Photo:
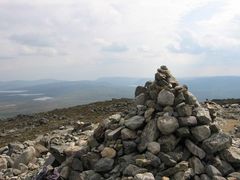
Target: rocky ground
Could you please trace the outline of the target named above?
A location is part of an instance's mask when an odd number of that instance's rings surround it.
[[[76,180],[101,180],[105,179],[112,180],[166,180],[170,179],[177,180],[191,179],[198,180],[235,180],[240,179],[240,104],[229,104],[219,105],[213,102],[207,102],[200,104],[197,100],[188,90],[187,86],[180,86],[164,65],[155,73],[155,82],[147,82],[144,87],[137,87],[135,94],[135,105],[133,101],[124,99],[98,103],[28,116],[22,116],[4,122],[1,139],[2,147],[0,151],[0,179],[11,179],[16,180],[20,179],[53,180],[63,179]]]

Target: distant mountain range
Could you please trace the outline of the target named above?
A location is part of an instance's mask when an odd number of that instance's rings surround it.
[[[118,77],[105,77],[107,78],[102,78],[92,81],[65,81],[46,79],[48,80],[26,81],[16,81],[0,82],[0,117],[6,117],[16,115],[20,113],[29,113],[52,110],[53,109],[66,107],[98,101],[107,100],[114,98],[133,98],[136,85],[144,85],[146,81],[154,79],[148,78],[140,78]],[[204,101],[206,99],[240,98],[240,77],[226,76],[221,77],[212,77],[190,78],[180,78],[179,80],[181,84],[187,84],[190,91],[198,97],[200,101]]]

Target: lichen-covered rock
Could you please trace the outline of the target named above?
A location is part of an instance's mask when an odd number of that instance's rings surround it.
[[[171,106],[175,103],[174,102],[175,97],[173,93],[167,90],[163,89],[158,95],[158,103],[162,106],[169,106],[167,105]]]
[[[132,130],[135,130],[139,128],[143,125],[145,120],[144,117],[140,116],[135,116],[125,121],[125,126]]]
[[[178,121],[175,117],[169,116],[161,116],[163,117],[159,117],[157,121],[157,124],[158,128],[162,134],[167,135],[173,133],[179,126]]]

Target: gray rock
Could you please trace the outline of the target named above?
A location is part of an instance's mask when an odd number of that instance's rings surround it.
[[[196,115],[197,119],[200,124],[210,124],[212,121],[209,111],[201,107],[200,107],[196,109],[197,114]]]
[[[143,93],[145,93],[147,89],[146,88],[141,86],[137,86],[136,90],[135,91],[135,97]]]
[[[192,154],[200,158],[201,159],[203,159],[206,155],[206,154],[201,148],[196,145],[191,141],[187,139],[186,141],[185,139],[185,145]]]
[[[167,166],[170,167],[175,166],[177,163],[170,155],[160,152],[159,155],[160,160]]]
[[[14,162],[14,167],[17,168],[18,168],[19,164],[22,163],[26,165],[28,165],[29,162],[35,157],[36,153],[35,149],[33,149],[35,148],[31,146],[27,148]]]
[[[68,180],[82,180],[80,176],[80,172],[76,171],[71,171],[71,173],[69,175]]]
[[[178,121],[175,117],[167,116],[161,116],[163,117],[159,117],[157,121],[157,124],[158,128],[162,134],[167,135],[173,133],[179,126]]]
[[[131,164],[130,164],[124,169],[123,174],[123,175],[128,176],[135,176],[136,174],[143,173],[147,172],[147,169],[143,168],[139,168],[138,166]]]
[[[211,180],[211,179],[207,174],[203,174],[200,176],[201,180]]]
[[[183,103],[180,104],[176,106],[177,112],[180,117],[187,117],[192,115],[192,107],[190,105]]]
[[[92,152],[88,152],[88,153],[81,156],[81,159],[84,169],[90,170],[88,169],[94,169],[95,164],[97,163],[100,158],[100,155],[96,153]]]
[[[160,151],[160,144],[157,142],[150,142],[149,144],[148,142],[147,149],[147,150],[153,154],[158,154]]]
[[[133,131],[127,128],[125,128],[121,130],[121,139],[124,140],[131,140],[136,139],[137,136],[135,131]]]
[[[135,101],[136,105],[144,105],[146,100],[146,95],[143,93],[139,94],[139,95],[135,97]]]
[[[135,130],[139,128],[143,125],[145,120],[144,117],[140,116],[135,116],[125,121],[125,126],[132,130]]]
[[[170,152],[174,150],[179,141],[179,139],[178,139],[172,134],[168,136],[161,136],[158,141],[160,145],[162,153],[163,152]]]
[[[240,172],[234,172],[228,175],[230,177],[236,178],[238,180],[240,179]]]
[[[211,131],[209,127],[210,126],[204,125],[200,126],[198,126],[191,128],[191,132],[194,137],[195,137],[197,141],[202,141],[206,139],[211,135]]]
[[[73,170],[78,171],[83,171],[83,166],[81,161],[77,158],[73,158],[72,165],[71,166]]]
[[[71,169],[70,167],[66,166],[65,166],[61,169],[60,173],[60,177],[64,179],[68,179]]]
[[[204,140],[202,146],[205,151],[209,153],[214,153],[220,151],[221,151],[230,147],[232,143],[232,140],[230,136],[224,133],[220,132],[221,133],[218,133],[211,135],[208,139]]]
[[[171,106],[175,103],[174,102],[175,97],[173,93],[164,89],[160,91],[158,95],[158,103],[162,106],[169,106],[167,105]]]
[[[1,157],[0,158],[0,171],[4,169],[7,169],[7,165],[8,163],[6,159],[7,158]]]
[[[139,152],[141,152],[145,151],[149,142],[153,142],[154,141],[158,138],[159,134],[157,127],[157,124],[155,119],[154,119],[150,121],[149,121],[143,130],[142,135],[141,133],[140,143],[138,144],[138,148]]]
[[[223,160],[221,160],[221,159],[217,157],[218,158],[214,158],[213,165],[221,172],[223,176],[225,176],[233,172],[234,172],[234,168],[227,162]]]
[[[183,128],[178,128],[176,132],[177,136],[182,137],[189,137],[190,136],[190,132],[188,127],[181,127]]]
[[[136,143],[133,141],[123,141],[123,146],[124,154],[128,154],[132,153],[136,151],[137,147]]]
[[[182,171],[186,171],[187,170],[189,165],[188,166],[188,162],[184,161],[183,161],[179,163],[173,167],[170,168],[165,170],[158,173],[158,176],[165,176],[169,177],[172,176],[178,172]]]
[[[148,173],[140,173],[135,175],[133,180],[155,180],[155,179],[152,173],[146,172]]]
[[[232,147],[229,148],[224,150],[222,153],[222,155],[226,161],[227,161],[234,164],[240,164],[240,149],[232,146]]]
[[[203,165],[201,161],[196,157],[193,157],[189,159],[189,163],[191,168],[192,168],[194,173],[199,175],[205,172],[203,171],[205,170]]]
[[[145,110],[144,117],[146,119],[151,119],[153,112],[154,114],[155,109],[153,108],[149,108],[149,110],[148,108],[146,112]]]
[[[93,171],[94,170],[88,170],[90,171],[85,171],[80,174],[80,180],[104,180],[104,178],[99,174]]]
[[[110,140],[115,140],[119,138],[121,134],[121,129],[122,131],[123,127],[120,127],[108,133],[107,134],[107,139]]]
[[[207,165],[209,166],[206,166],[205,170],[207,175],[210,177],[217,176],[222,176],[221,172],[215,167],[211,165]]]
[[[109,158],[101,158],[95,165],[94,170],[97,172],[107,172],[113,169],[114,160]]]
[[[227,179],[221,176],[214,176],[213,175],[212,180],[225,180]]]
[[[191,116],[187,117],[180,117],[179,120],[179,124],[181,127],[188,126],[193,126],[197,125],[197,120],[195,116]]]

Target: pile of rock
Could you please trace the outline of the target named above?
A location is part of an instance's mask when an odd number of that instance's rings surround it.
[[[234,180],[240,178],[240,149],[232,146],[232,140],[230,136],[222,132],[213,121],[208,110],[202,107],[197,100],[188,90],[187,86],[181,86],[171,74],[166,66],[162,66],[155,75],[155,81],[146,83],[144,87],[140,86],[136,88],[136,108],[126,113],[117,114],[108,118],[101,122],[92,135],[87,138],[87,140],[82,140],[78,149],[73,150],[75,147],[69,147],[71,153],[64,152],[61,154],[52,152],[58,162],[55,166],[63,179],[76,180],[99,180],[103,179],[114,180],[118,179],[121,180],[129,179],[140,180],[169,179],[182,180],[186,179],[205,180],[225,180],[223,179]]]

